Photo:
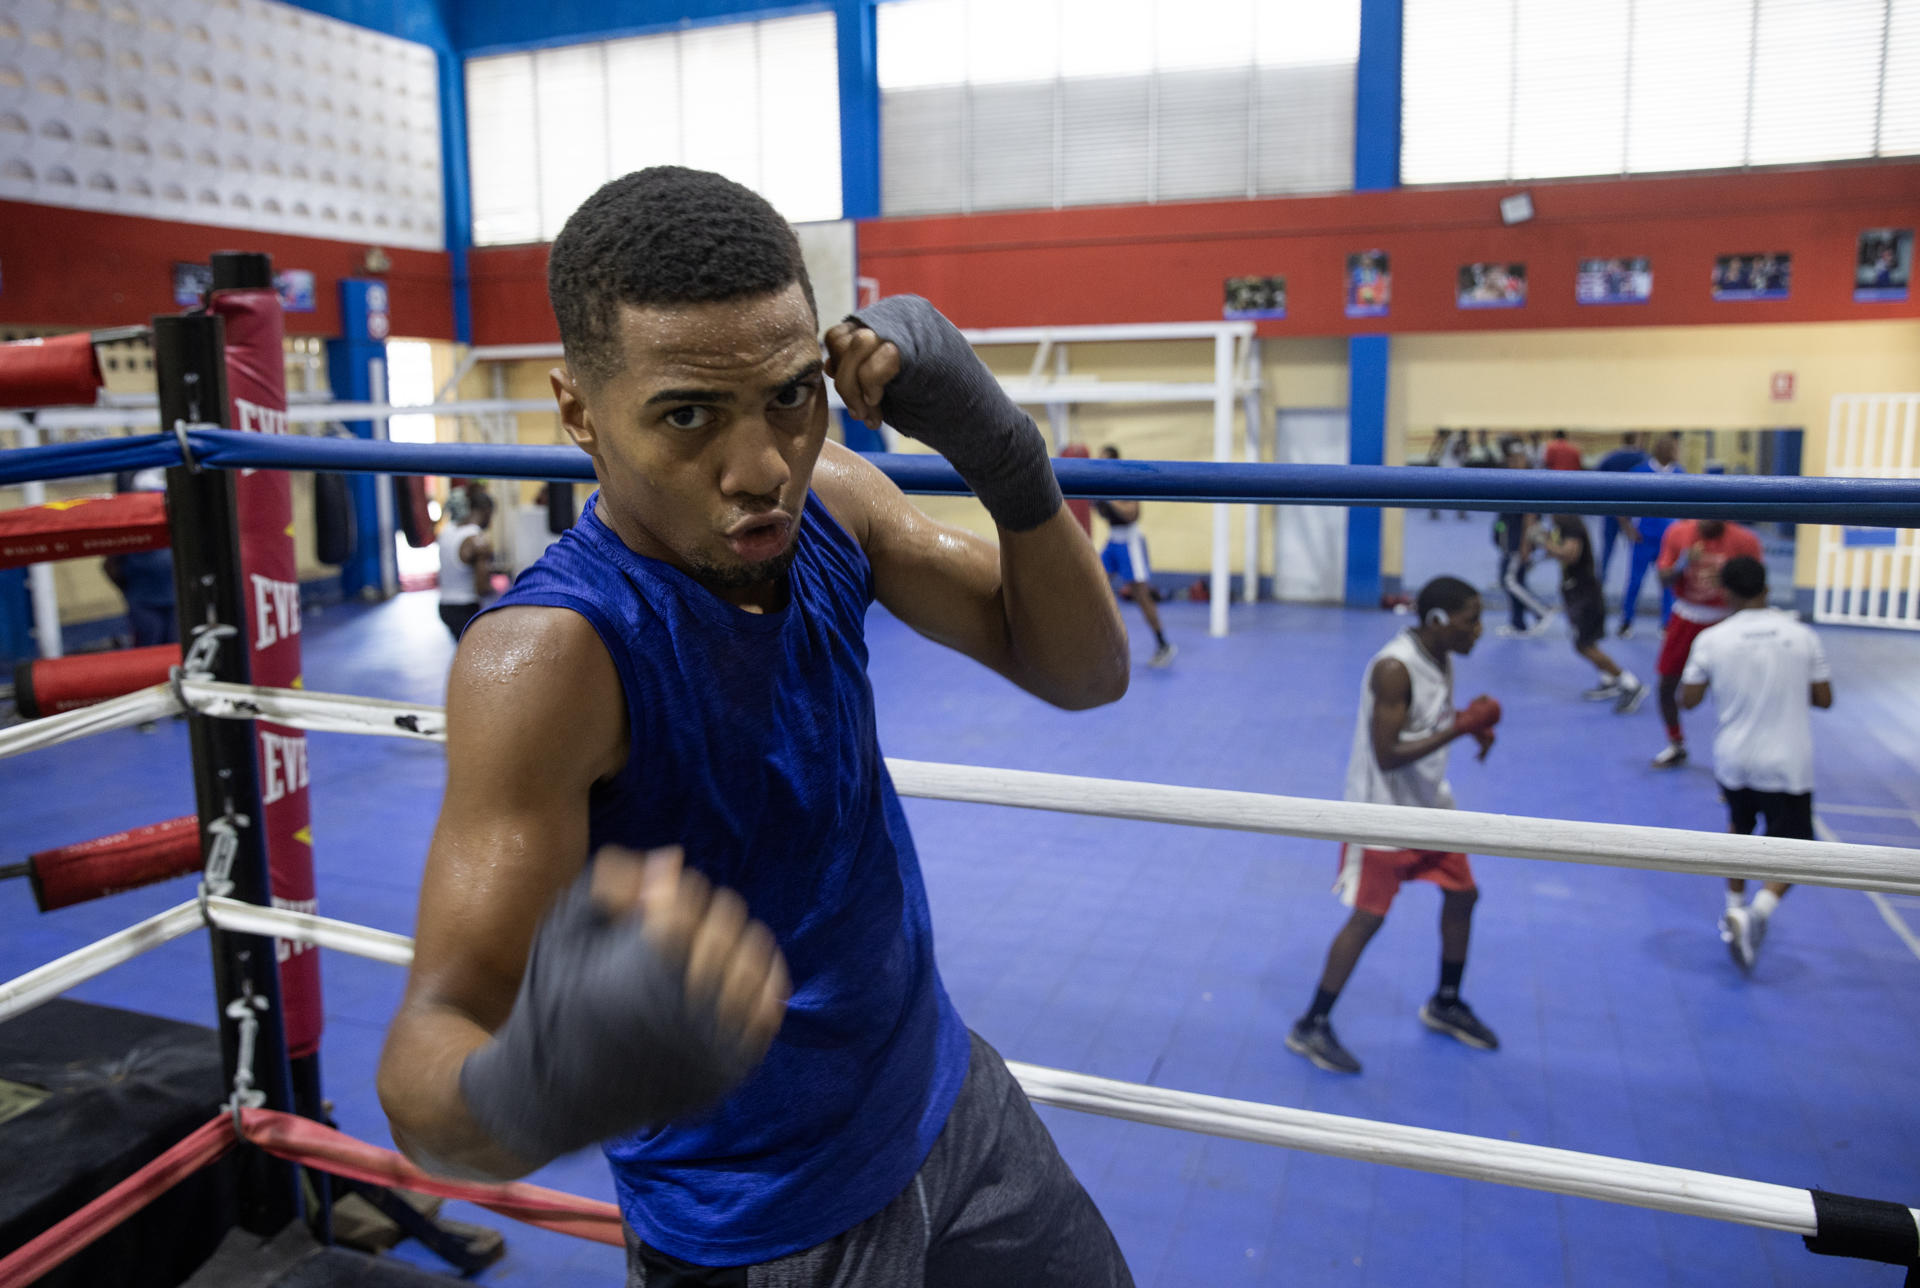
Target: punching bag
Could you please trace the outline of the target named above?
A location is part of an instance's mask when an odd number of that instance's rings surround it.
[[[265,687],[298,688],[302,683],[299,591],[290,474],[280,470],[237,471],[234,477],[239,516],[242,573],[246,590],[251,683]],[[240,431],[286,433],[284,322],[267,255],[217,252],[213,257],[214,288],[208,307],[224,319],[232,427]],[[260,719],[255,722],[256,758],[274,906],[295,911],[315,912],[305,733]],[[309,946],[278,939],[285,1032],[290,1054],[296,1058],[316,1053],[323,1027],[319,954]]]
[[[392,476],[395,515],[400,531],[410,547],[420,549],[434,544],[435,538],[433,523],[428,511],[427,480],[420,476]]]
[[[350,562],[356,550],[356,521],[349,482],[345,477],[337,474],[317,473],[312,476],[316,561],[338,567]]]
[[[563,534],[573,526],[575,520],[574,485],[570,482],[549,482],[546,486],[548,532],[555,537]]]

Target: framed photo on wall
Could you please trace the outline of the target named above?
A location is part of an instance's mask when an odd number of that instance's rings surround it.
[[[1914,229],[1868,229],[1859,234],[1854,297],[1855,302],[1903,302],[1908,300],[1914,249]]]
[[[1712,280],[1713,298],[1717,301],[1774,300],[1789,298],[1791,286],[1791,255],[1785,252],[1724,255],[1716,257]]]
[[[1527,271],[1525,263],[1489,263],[1477,262],[1460,266],[1457,273],[1456,290],[1456,305],[1462,309],[1494,309],[1523,307],[1527,300]]]
[[[1350,254],[1347,258],[1346,289],[1346,314],[1350,317],[1378,317],[1388,315],[1391,299],[1391,271],[1389,254],[1381,249]]]
[[[1284,319],[1287,315],[1287,285],[1285,276],[1242,276],[1225,279],[1223,317],[1230,320],[1263,319]]]
[[[1586,305],[1641,304],[1650,300],[1653,283],[1653,276],[1648,257],[1586,258],[1580,261],[1576,277],[1576,303]]]

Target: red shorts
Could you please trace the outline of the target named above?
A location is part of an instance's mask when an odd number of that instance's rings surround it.
[[[1675,678],[1682,675],[1693,644],[1700,633],[1715,623],[1702,623],[1685,618],[1676,613],[1670,615],[1656,665],[1656,673],[1663,678]]]
[[[1429,881],[1445,891],[1471,891],[1477,886],[1466,854],[1455,852],[1369,849],[1350,843],[1343,846],[1340,872],[1335,888],[1343,902],[1357,910],[1385,917],[1401,884],[1414,880]]]

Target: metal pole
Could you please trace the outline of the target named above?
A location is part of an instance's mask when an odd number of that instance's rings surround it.
[[[1213,461],[1224,463],[1231,461],[1235,395],[1234,380],[1234,346],[1232,336],[1223,333],[1215,337],[1214,346]],[[1212,506],[1213,521],[1210,598],[1210,635],[1217,637],[1228,634],[1230,537],[1229,506],[1217,503]]]
[[[181,641],[189,648],[202,636],[226,627],[208,663],[214,678],[248,684],[247,622],[239,546],[238,506],[230,473],[180,467],[168,470],[168,508]],[[269,1108],[291,1111],[294,1105],[282,1016],[276,947],[273,938],[226,933],[209,927],[225,1074],[231,1087],[237,1073],[248,1074]],[[239,841],[229,875],[232,897],[265,906],[271,903],[269,865],[254,751],[256,734],[252,721],[217,720],[195,715],[188,718],[196,802],[203,837],[211,839],[231,815]],[[154,318],[155,369],[163,424],[227,424],[228,408],[223,320],[215,315]],[[241,1225],[255,1234],[272,1235],[299,1215],[297,1174],[293,1165],[252,1149],[244,1153],[238,1197]],[[241,1069],[242,1023],[234,1004],[256,998],[251,1068]]]
[[[44,659],[60,658],[64,653],[54,569],[51,563],[42,562],[29,565],[27,571],[35,635],[40,657]],[[44,440],[44,434],[35,423],[32,412],[24,412],[19,439],[20,447],[38,447]],[[45,481],[33,480],[22,483],[22,501],[27,507],[45,504],[47,499]]]
[[[1259,374],[1259,339],[1249,336],[1244,342],[1243,359],[1238,381],[1241,387],[1241,409],[1246,462],[1255,463],[1261,462],[1261,397],[1257,382]],[[1261,528],[1265,512],[1265,507],[1242,506],[1244,565],[1242,603],[1255,604],[1259,598]]]
[[[397,520],[394,505],[393,476],[382,474],[374,477],[374,491],[379,547],[380,598],[392,599],[399,591],[395,537]],[[369,359],[369,386],[376,401],[384,403],[388,400],[385,358]],[[390,422],[382,418],[373,422],[372,435],[375,440],[386,441],[390,438]]]

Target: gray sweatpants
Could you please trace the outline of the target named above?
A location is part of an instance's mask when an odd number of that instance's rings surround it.
[[[908,1187],[875,1216],[820,1245],[763,1264],[713,1269],[690,1265],[643,1245],[628,1229],[628,1288],[1029,1288],[1132,1288],[1133,1280],[1108,1226],[1066,1163],[999,1054],[974,1034],[969,1070],[949,1117],[924,1164]]]

